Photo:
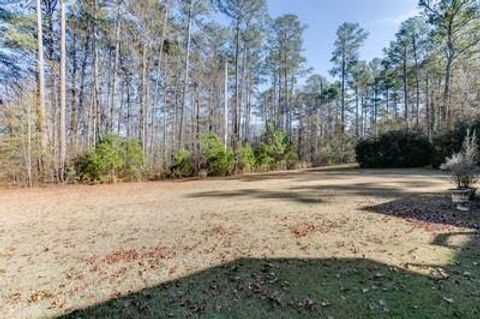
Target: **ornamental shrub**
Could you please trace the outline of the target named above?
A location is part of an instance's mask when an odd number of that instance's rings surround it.
[[[446,159],[446,163],[442,164],[441,168],[449,172],[452,183],[459,189],[472,188],[478,181],[478,168],[477,163],[479,159],[479,149],[475,131],[472,135],[468,130],[462,149],[459,153],[454,154]]]

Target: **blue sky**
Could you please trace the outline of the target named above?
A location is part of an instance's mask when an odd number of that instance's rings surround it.
[[[418,13],[417,5],[419,0],[267,0],[270,13],[275,17],[287,13],[293,13],[299,16],[300,20],[309,26],[305,34],[304,45],[308,66],[313,67],[315,71],[328,77],[328,71],[331,67],[330,61],[336,31],[339,25],[344,22],[359,22],[370,34],[361,52],[361,57],[368,60],[382,55],[382,51],[393,38],[401,23],[405,19]]]

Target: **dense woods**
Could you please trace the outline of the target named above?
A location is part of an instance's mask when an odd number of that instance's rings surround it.
[[[303,33],[306,27],[294,14],[270,17],[264,0],[143,0],[42,0],[30,1],[0,0],[0,178],[11,183],[29,186],[40,183],[78,180],[78,169],[96,163],[110,176],[118,169],[128,176],[154,178],[199,174],[224,175],[241,172],[349,162],[353,160],[355,144],[360,138],[398,129],[421,131],[431,140],[460,121],[471,121],[478,115],[480,107],[480,12],[477,0],[420,0],[421,15],[405,20],[381,57],[366,62],[360,59],[360,49],[370,33],[358,24],[347,22],[339,26],[332,56],[332,70],[330,76],[316,74],[307,66],[303,51]],[[109,159],[110,167],[98,162],[98,152]],[[132,159],[124,154],[133,156],[136,167],[127,172],[125,168]]]

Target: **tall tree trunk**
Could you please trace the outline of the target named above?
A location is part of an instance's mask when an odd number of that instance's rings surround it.
[[[239,117],[240,103],[239,80],[239,66],[240,44],[240,22],[238,19],[235,31],[236,33],[235,59],[235,104],[233,112],[232,121],[233,126],[232,135],[232,145],[235,150],[238,146],[239,130]]]
[[[164,45],[169,14],[168,0],[164,3],[165,9],[162,26],[162,31],[160,39],[160,44],[158,60],[157,76],[156,87],[157,92],[156,97],[156,105],[160,110],[160,104],[163,104],[164,116],[164,129],[165,127],[166,117],[166,112],[165,103],[167,99],[163,98],[163,103],[161,98],[162,94],[160,82],[162,71],[162,64],[164,52]],[[151,146],[153,153],[154,159],[154,163],[157,159],[157,152],[154,151],[155,146],[154,137],[156,134],[156,127],[155,123],[156,121],[155,110],[153,110],[153,117],[151,135]],[[164,85],[163,92],[164,98],[166,94],[165,84],[166,76],[163,77]],[[163,68],[166,68],[166,60],[165,60]],[[165,156],[162,156],[163,160],[165,161]],[[163,149],[166,148],[164,144]],[[158,145],[160,147],[160,141]],[[162,136],[165,137],[165,135]]]
[[[123,116],[123,111],[125,103],[124,95],[123,92],[125,92],[125,80],[123,80],[121,85],[120,88],[120,105],[117,116],[117,126],[116,131],[117,129],[117,135],[121,135],[120,134],[122,128]]]
[[[195,121],[195,143],[196,165],[196,172],[198,173],[200,169],[200,161],[201,157],[200,150],[200,96],[198,90],[198,84],[195,84],[195,93],[194,91],[195,97],[195,112],[196,116]]]
[[[362,93],[361,98],[361,135],[364,136],[365,134],[365,116],[364,93]]]
[[[431,113],[430,107],[429,88],[430,84],[429,86],[430,79],[429,78],[429,74],[427,71],[425,82],[425,96],[426,114],[427,134],[430,140],[431,140],[432,136],[431,123],[431,116],[430,111]]]
[[[228,143],[228,61],[226,61],[225,64],[225,70],[224,91],[224,146],[225,152],[226,154]]]
[[[98,0],[93,0],[93,13],[92,36],[92,43],[93,61],[92,84],[91,106],[90,109],[89,134],[91,134],[91,144],[95,147],[97,140],[97,117],[98,107],[97,103],[98,97],[97,98],[98,90],[98,59],[96,45],[97,40],[96,37],[96,26],[97,22],[96,11],[96,1]],[[90,144],[90,138],[89,141]]]
[[[285,44],[284,51],[284,81],[284,100],[283,119],[285,122],[283,123],[283,127],[287,132],[288,128],[288,114],[287,114],[289,106],[288,105],[288,75],[287,58],[288,50],[287,43],[288,43],[286,34],[285,33],[284,46]]]
[[[31,125],[32,127],[31,118],[31,108],[30,103],[27,103],[26,118],[27,116],[27,143],[25,151],[25,156],[27,175],[27,187],[31,188],[33,185],[32,163],[32,134]]]
[[[409,108],[408,101],[408,80],[407,75],[408,77],[407,70],[407,54],[406,47],[404,51],[403,62],[403,81],[404,101],[404,115],[407,127],[408,129],[409,125],[409,111],[408,106]]]
[[[87,32],[84,49],[84,56],[82,60],[81,69],[80,79],[79,98],[78,102],[79,110],[79,116],[85,108],[84,107],[84,95],[85,87],[86,69],[88,60],[90,43],[90,32]],[[77,134],[74,134],[74,149],[77,149],[78,141]],[[74,127],[73,131],[76,133],[78,132],[79,121],[77,120]],[[87,30],[89,30],[90,19],[87,18]],[[88,126],[88,115],[87,118],[86,116]],[[85,116],[82,117],[85,118]],[[87,142],[88,145],[88,139]]]
[[[241,73],[240,71],[241,76],[240,83],[241,83],[240,88],[240,95],[239,116],[240,116],[239,121],[239,141],[242,141],[244,139],[245,117],[245,110],[244,108],[246,95],[245,90],[246,92],[246,76],[247,54],[247,50],[246,46],[245,41],[243,41],[244,43],[243,47],[244,47],[242,54],[242,58]]]
[[[341,74],[341,130],[343,134],[345,127],[345,92],[346,72],[346,60],[345,53],[342,53],[342,64],[341,69],[342,67]]]
[[[187,93],[189,85],[189,78],[190,58],[191,36],[192,19],[193,1],[195,0],[189,0],[188,7],[188,17],[187,38],[186,51],[185,66],[185,70],[183,88],[183,97],[182,106],[180,112],[178,139],[178,147],[181,147],[183,144],[183,135],[184,115],[186,107],[187,101]]]
[[[443,98],[442,119],[444,122],[444,124],[448,126],[450,121],[449,115],[450,113],[450,91],[451,75],[451,71],[453,63],[453,58],[449,56],[447,58],[445,77],[444,89]]]
[[[43,36],[43,24],[41,6],[41,0],[36,0],[37,31],[37,47],[38,51],[37,64],[38,82],[37,84],[38,88],[37,113],[37,129],[39,134],[41,151],[41,170],[42,174],[45,174],[45,158],[47,151],[47,139],[48,141],[46,126],[45,94],[45,75],[44,71],[45,67],[44,59]]]
[[[287,110],[288,118],[288,130],[289,140],[292,141],[293,121],[293,113],[291,109],[291,107],[290,106]],[[289,100],[292,96],[293,98],[294,90],[295,78],[294,71],[292,70],[290,82],[290,91]]]
[[[59,178],[62,183],[64,179],[66,156],[66,57],[67,59],[66,52],[66,0],[61,0],[61,40],[60,38],[61,46],[61,57],[60,74],[61,78],[60,97],[60,104],[59,147]]]
[[[251,83],[251,79],[248,75],[247,80],[247,87],[246,92],[247,96],[246,105],[246,112],[245,127],[245,131],[244,136],[246,140],[249,140],[250,136],[250,131],[251,111]]]
[[[420,106],[420,90],[419,69],[419,65],[418,58],[417,45],[415,35],[413,38],[413,51],[414,55],[415,71],[416,91],[416,124],[417,128],[419,125],[419,121],[420,111],[419,112]]]
[[[117,4],[117,19],[116,23],[115,42],[115,50],[112,74],[111,93],[110,107],[109,116],[109,130],[113,130],[114,124],[114,110],[116,103],[117,79],[119,59],[120,43],[121,20],[120,11],[120,1]]]
[[[127,76],[126,82],[127,88],[127,116],[126,120],[127,136],[129,139],[131,136],[131,87],[130,78],[131,77]]]
[[[374,85],[374,89],[373,93],[374,95],[373,104],[374,102],[373,115],[374,120],[373,122],[375,126],[374,131],[375,129],[375,134],[377,130],[378,112],[378,83],[376,79]]]
[[[141,143],[144,154],[146,156],[146,136],[147,110],[147,72],[148,66],[147,68],[148,60],[147,62],[148,54],[148,48],[146,44],[143,44],[142,49],[141,83],[140,98],[140,103],[139,126],[139,139]]]
[[[71,18],[75,20],[74,21],[72,33],[72,50],[71,59],[73,60],[72,67],[72,75],[70,93],[70,104],[71,108],[70,110],[69,129],[68,127],[69,137],[68,135],[70,149],[77,151],[74,145],[76,145],[76,137],[77,133],[75,130],[77,119],[78,106],[77,101],[77,71],[78,67],[77,54],[77,19],[72,14]]]
[[[47,47],[47,56],[50,63],[50,101],[51,125],[46,125],[47,136],[50,135],[51,146],[47,144],[52,153],[51,160],[49,161],[51,180],[53,181],[59,176],[55,173],[58,168],[57,162],[58,160],[58,127],[57,123],[58,115],[57,113],[58,109],[58,92],[59,94],[58,85],[58,61],[55,55],[55,39],[54,20],[57,1],[55,0],[44,0],[48,24]]]
[[[355,113],[356,118],[355,123],[356,128],[355,126],[356,137],[359,137],[359,101],[358,90],[358,86],[355,86],[355,105],[356,109]]]
[[[167,156],[167,145],[168,123],[167,118],[168,114],[167,101],[168,101],[167,97],[168,87],[168,57],[166,53],[164,56],[164,80],[163,87],[164,85],[163,104],[163,156],[163,160],[165,165],[166,165],[168,161]]]
[[[123,80],[121,84],[120,91],[120,107],[118,112],[117,123],[116,131],[117,135],[120,135],[122,122],[123,122],[124,104],[124,95],[125,81]]]
[[[282,117],[283,109],[283,103],[281,98],[282,94],[282,74],[280,65],[279,65],[277,78],[278,82],[278,89],[277,93],[278,99],[275,100],[277,101],[276,108],[276,125],[275,123],[276,128],[281,128],[282,126],[283,121]]]

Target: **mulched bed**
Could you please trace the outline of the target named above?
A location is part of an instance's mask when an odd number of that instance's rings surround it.
[[[480,230],[480,201],[476,200],[472,202],[472,208],[470,212],[462,212],[455,210],[448,195],[423,195],[403,199],[375,206],[368,206],[363,209],[391,216],[404,218],[414,223],[419,223],[418,225],[423,228],[431,228],[437,226],[452,226]]]

